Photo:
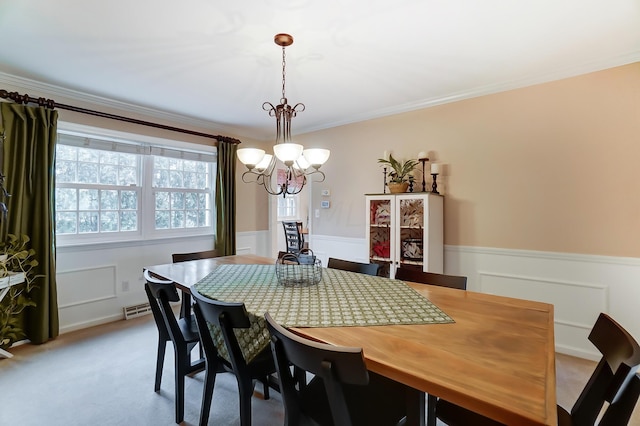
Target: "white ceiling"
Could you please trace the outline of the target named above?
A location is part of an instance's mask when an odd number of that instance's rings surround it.
[[[349,0],[178,0],[56,0],[0,0],[0,83],[14,77],[54,93],[80,92],[73,95],[81,99],[86,94],[125,104],[128,109],[141,107],[185,117],[181,122],[204,124],[208,128],[247,137],[273,139],[275,122],[261,107],[265,100],[277,105],[281,96],[281,48],[273,43],[275,33],[286,32],[294,36],[295,43],[286,49],[287,67],[286,93],[290,104],[303,102],[307,109],[293,120],[293,134],[315,130],[566,77],[633,62],[640,61],[640,0]]]

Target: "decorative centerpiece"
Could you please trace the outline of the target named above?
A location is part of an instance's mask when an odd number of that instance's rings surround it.
[[[418,160],[410,159],[403,162],[398,161],[390,154],[388,159],[383,158],[378,159],[378,162],[389,166],[392,170],[388,173],[389,179],[387,183],[385,178],[385,184],[388,186],[391,193],[401,193],[406,192],[409,186],[409,182],[413,180],[411,173],[418,163]]]
[[[309,286],[318,284],[322,276],[322,265],[320,260],[316,258],[312,251],[308,249],[302,249],[299,254],[287,253],[276,260],[275,269],[276,267],[276,276],[279,284],[286,286]]]

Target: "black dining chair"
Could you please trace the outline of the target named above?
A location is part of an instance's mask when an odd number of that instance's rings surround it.
[[[293,253],[297,253],[304,248],[304,236],[302,233],[302,223],[293,221],[283,221],[282,223],[284,231],[286,248],[287,252]]]
[[[187,261],[204,259],[211,258],[215,258],[220,256],[218,250],[214,249],[210,250],[186,253],[172,253],[172,262],[175,263]]]
[[[412,282],[433,285],[458,289],[462,290],[466,290],[467,278],[466,276],[459,276],[442,274],[430,272],[424,272],[420,270],[408,268],[397,268],[395,275],[395,279]]]
[[[172,253],[172,262],[175,263],[219,257],[220,255],[217,249],[212,249],[210,250],[200,251],[196,252],[180,253]],[[182,292],[182,300],[181,304],[180,317],[187,317],[191,315],[191,298],[189,293]]]
[[[145,290],[147,295],[158,332],[158,342],[154,391],[158,392],[161,387],[162,373],[167,342],[171,341],[174,349],[175,391],[175,420],[177,424],[184,420],[184,398],[185,376],[203,370],[206,362],[203,358],[192,360],[191,353],[193,349],[199,342],[199,335],[195,321],[191,321],[187,318],[176,318],[169,302],[175,302],[180,301],[175,285],[172,281],[161,280],[151,275],[148,270],[144,270]]]
[[[329,257],[327,265],[328,268],[360,273],[368,275],[377,276],[380,266],[381,265],[374,263],[364,263],[334,258]]]
[[[285,426],[297,426],[310,419],[321,426],[330,425],[344,426],[367,425],[394,426],[402,422],[406,415],[403,385],[368,371],[365,364],[362,349],[328,345],[306,339],[294,334],[278,324],[267,312],[265,317],[271,337],[271,347],[276,363],[285,410]],[[307,371],[315,377],[304,388],[296,387],[296,380],[292,374],[291,365],[300,371]]]
[[[557,418],[558,426],[595,426],[598,417],[603,414],[597,426],[618,426],[627,425],[640,394],[640,380],[636,373],[640,365],[640,345],[622,326],[606,314],[601,313],[590,333],[588,338],[601,353],[602,357],[572,408],[569,412],[561,406],[557,407]],[[502,424],[439,398],[436,407],[436,415],[439,420],[450,426],[462,425],[497,426]],[[601,412],[607,402],[605,412]]]
[[[216,373],[220,371],[228,371],[235,375],[238,383],[240,404],[240,422],[242,426],[251,426],[251,399],[254,389],[254,380],[262,381],[264,398],[269,400],[269,387],[279,390],[277,382],[270,376],[277,371],[269,346],[266,346],[250,360],[246,359],[234,329],[249,329],[251,325],[250,319],[243,303],[224,302],[208,298],[192,287],[191,292],[195,301],[194,309],[207,364],[200,419],[200,425],[206,425],[208,421]],[[225,348],[216,345],[210,325],[217,327],[222,337],[221,345]]]

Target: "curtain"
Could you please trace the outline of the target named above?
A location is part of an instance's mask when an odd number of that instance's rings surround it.
[[[57,336],[59,331],[56,282],[54,208],[55,180],[54,163],[58,112],[41,107],[32,107],[9,103],[1,103],[0,134],[4,134],[2,169],[6,177],[6,187],[11,196],[8,201],[8,233],[29,236],[31,240],[31,247],[36,253],[35,258],[38,262],[35,273],[43,276],[36,281],[37,285],[30,295],[36,306],[27,308],[22,312],[21,327],[29,340],[33,343],[39,344]]]
[[[236,254],[236,187],[235,183],[236,165],[236,158],[237,144],[232,142],[218,141],[215,205],[216,211],[216,242],[215,247],[222,256]]]

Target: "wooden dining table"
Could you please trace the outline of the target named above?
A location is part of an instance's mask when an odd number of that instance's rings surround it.
[[[553,305],[550,304],[481,293],[407,282],[410,287],[429,300],[453,319],[454,323],[438,324],[387,325],[382,326],[298,327],[291,329],[301,336],[334,345],[361,347],[369,370],[406,385],[409,413],[407,425],[424,425],[424,393],[439,397],[508,425],[557,425]],[[275,264],[275,259],[252,255],[236,255],[195,261],[149,266],[145,268],[158,277],[173,281],[185,294],[189,294],[190,288],[206,277],[221,264]]]

